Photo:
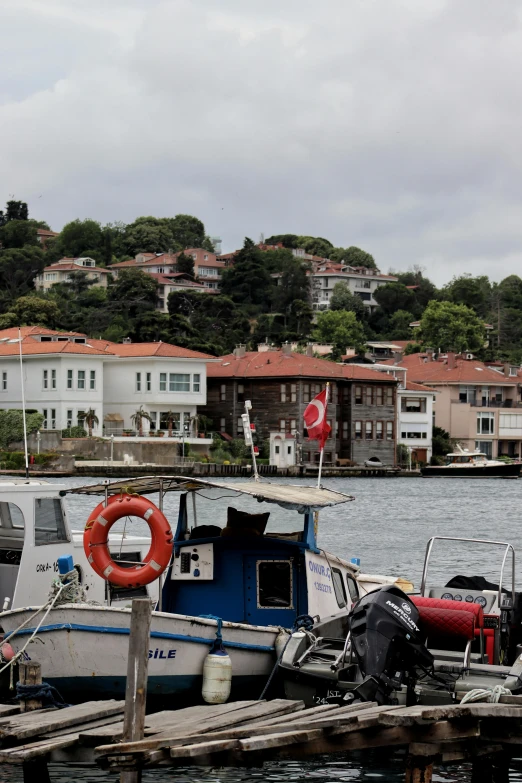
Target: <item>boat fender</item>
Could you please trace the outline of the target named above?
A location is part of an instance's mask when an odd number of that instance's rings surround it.
[[[223,645],[221,629],[222,629],[222,619],[217,617],[217,624],[216,638],[209,652],[204,661],[203,670],[202,695],[205,702],[211,704],[221,704],[226,702],[230,695],[232,679],[232,665],[231,660]]]
[[[9,642],[4,642],[0,648],[0,654],[3,661],[9,662],[13,659],[15,654],[13,649]]]
[[[276,657],[278,661],[281,657],[291,636],[290,632],[283,628],[281,628],[276,638],[275,643],[275,647]]]

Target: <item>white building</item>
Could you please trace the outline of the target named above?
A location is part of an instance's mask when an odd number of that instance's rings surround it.
[[[206,365],[214,357],[166,343],[129,343],[121,345],[102,340],[92,339],[77,333],[63,333],[39,327],[22,327],[22,349],[26,407],[41,412],[44,417],[43,429],[60,430],[79,424],[86,410],[94,410],[100,423],[92,428],[94,435],[123,434],[124,430],[137,430],[131,417],[142,407],[153,421],[143,420],[143,433],[169,430],[168,418],[175,436],[197,437],[195,418],[199,406],[206,405]],[[21,408],[22,401],[18,329],[0,330],[0,409]]]
[[[140,269],[145,272],[154,275],[173,276],[177,271],[177,260],[180,253],[173,254],[163,253],[138,253],[135,258],[114,264],[108,267],[116,278],[121,271],[128,269]],[[210,291],[217,291],[220,287],[221,274],[225,268],[225,262],[219,259],[216,254],[202,248],[190,248],[183,251],[184,255],[191,256],[194,262],[194,274],[203,290]]]
[[[80,257],[78,258],[64,258],[57,262],[45,267],[41,274],[36,277],[34,281],[36,290],[43,291],[49,290],[53,285],[71,281],[71,274],[82,272],[86,273],[86,278],[90,281],[92,285],[98,285],[106,288],[108,283],[108,277],[110,273],[107,269],[96,266],[96,261],[88,257]]]
[[[335,264],[329,261],[315,266],[312,276],[312,305],[314,310],[321,310],[328,309],[331,296],[335,285],[340,282],[346,285],[352,294],[358,295],[371,313],[378,306],[378,302],[374,299],[374,294],[377,288],[388,283],[397,282],[397,277],[382,274],[376,270],[363,267],[352,267],[341,264]]]

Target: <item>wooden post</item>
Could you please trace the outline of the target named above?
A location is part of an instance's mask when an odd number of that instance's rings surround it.
[[[406,762],[405,783],[432,783],[433,767],[433,757],[417,756],[409,755]]]
[[[22,685],[42,685],[41,664],[33,661],[26,663],[19,662],[19,680]],[[20,702],[20,711],[22,712],[33,711],[42,707],[42,701],[38,699],[27,699]]]
[[[146,709],[148,657],[151,617],[151,604],[149,599],[133,599],[132,604],[128,658],[123,735],[123,742],[143,740]],[[121,771],[120,783],[141,783],[141,770]]]
[[[23,762],[23,777],[24,783],[34,783],[35,779],[42,783],[48,783],[50,781],[46,757],[41,757],[36,759]],[[37,662],[32,661],[30,662],[19,662],[19,682],[23,685],[42,685],[41,664]],[[26,699],[20,701],[20,710],[22,713],[36,710],[42,708],[42,703],[41,699]]]

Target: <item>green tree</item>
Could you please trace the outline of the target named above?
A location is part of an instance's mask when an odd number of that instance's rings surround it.
[[[7,410],[0,410],[0,447],[7,448],[12,442],[22,441],[24,437],[23,418],[23,414],[22,410],[16,409],[9,409]],[[31,413],[26,413],[26,428],[28,434],[35,432],[42,427],[44,419],[43,415],[35,412]]]
[[[91,408],[86,411],[78,413],[78,419],[85,425],[87,425],[88,431],[88,436],[92,438],[92,433],[93,427],[99,425],[99,420],[94,409]]]
[[[137,253],[144,252],[162,253],[165,252],[178,252],[184,248],[175,239],[171,224],[171,220],[167,218],[156,218],[152,216],[144,216],[138,218],[132,223],[126,226],[124,237],[124,247],[126,252],[134,257]]]
[[[223,271],[221,281],[221,289],[224,294],[229,296],[233,301],[247,305],[269,306],[274,286],[272,279],[264,264],[263,255],[251,239],[246,238],[242,249],[236,254],[233,266]]]
[[[194,278],[195,274],[194,265],[194,261],[193,257],[182,252],[177,258],[176,265],[178,272],[187,274]]]
[[[294,249],[300,248],[299,241],[300,237],[295,234],[281,234],[279,235],[273,235],[265,239],[264,243],[267,245],[275,245],[282,244],[283,248]]]
[[[329,303],[330,309],[335,311],[340,310],[355,313],[358,319],[363,320],[366,315],[366,309],[361,297],[351,292],[348,286],[345,282],[339,281],[333,288]]]
[[[425,310],[420,323],[419,335],[424,346],[428,346],[445,351],[461,352],[465,350],[476,351],[483,347],[485,338],[484,324],[476,315],[474,311],[464,305],[455,304],[451,302],[444,302],[432,301]]]
[[[412,330],[410,325],[414,319],[412,313],[402,310],[398,310],[390,316],[389,323],[390,332],[389,336],[391,340],[401,340],[410,339],[412,335]]]
[[[192,248],[201,248],[205,242],[205,228],[203,222],[194,216],[183,214],[179,214],[172,218],[165,219],[166,223],[169,227],[173,236],[174,242],[183,249]]]
[[[308,301],[310,297],[311,284],[310,286],[309,266],[304,264],[301,260],[290,255],[283,262],[279,284],[275,289],[274,298],[275,308],[285,313],[289,311],[292,305],[295,300],[304,301]]]
[[[22,220],[27,221],[29,213],[27,203],[21,201],[11,200],[7,202],[5,212],[0,210],[0,226],[3,226],[7,223],[14,220],[18,221]]]
[[[155,309],[158,296],[157,294],[158,286],[157,281],[150,275],[139,269],[121,270],[116,281],[109,289],[109,300],[120,313],[124,313],[132,319],[146,311]]]
[[[358,353],[363,351],[366,343],[363,325],[357,319],[354,313],[341,310],[335,311],[328,310],[317,314],[316,327],[312,335],[313,339],[320,343],[332,343],[334,347],[333,358],[338,359],[343,355],[348,347],[353,347]]]
[[[26,246],[19,249],[10,249],[0,252],[0,301],[9,302],[18,297],[25,294],[34,289],[34,280],[43,270],[46,264],[45,255],[39,247]]]
[[[395,282],[391,282],[379,287],[374,291],[373,295],[375,299],[384,313],[390,316],[398,310],[412,312],[415,308],[416,304],[414,292],[401,283]]]
[[[333,247],[332,243],[328,240],[321,237],[299,236],[297,241],[298,241],[297,247],[304,249],[306,253],[323,258],[329,258]]]
[[[430,300],[440,298],[436,287],[428,278],[423,276],[423,268],[417,265],[415,265],[406,272],[398,273],[393,273],[403,285],[412,287],[416,303],[416,307],[411,310],[415,317],[419,318]]]
[[[228,353],[239,343],[246,342],[250,334],[250,324],[242,309],[228,297],[220,294],[214,295],[198,292],[180,291],[169,294],[168,305],[170,319],[171,339],[177,344],[210,354],[221,355]]]
[[[440,464],[441,458],[453,450],[452,442],[449,433],[442,428],[434,426],[432,436],[432,464]]]
[[[487,276],[472,277],[469,273],[463,275],[454,277],[450,283],[443,287],[442,292],[443,297],[448,300],[457,304],[462,304],[471,309],[481,318],[486,318],[490,310],[491,297],[492,291],[491,284]]]
[[[282,272],[284,268],[288,266],[295,258],[290,249],[284,248],[279,248],[275,250],[263,251],[264,264],[267,270],[271,273],[277,273]]]
[[[0,316],[0,329],[23,325],[42,325],[50,327],[54,327],[59,319],[60,312],[56,302],[35,296],[25,296],[17,299],[11,306],[10,310]]]
[[[355,246],[351,246],[347,248],[333,248],[329,255],[330,259],[337,262],[346,264],[353,267],[364,267],[373,269],[377,269],[377,266],[374,257],[369,253]]]
[[[37,233],[37,228],[34,221],[24,220],[10,220],[3,225],[0,229],[0,246],[5,249],[16,248],[22,248],[25,246],[38,246]]]
[[[65,225],[53,244],[52,249],[54,254],[58,254],[62,257],[69,257],[71,258],[82,257],[90,247],[92,252],[103,250],[103,238],[101,226],[98,222],[92,219],[87,219],[83,220],[75,219]]]

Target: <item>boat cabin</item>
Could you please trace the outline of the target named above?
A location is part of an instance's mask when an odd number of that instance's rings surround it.
[[[456,465],[454,466],[473,465],[485,463],[489,460],[488,459],[487,455],[479,451],[458,451],[460,452],[448,453],[446,456],[446,465],[449,466]]]

